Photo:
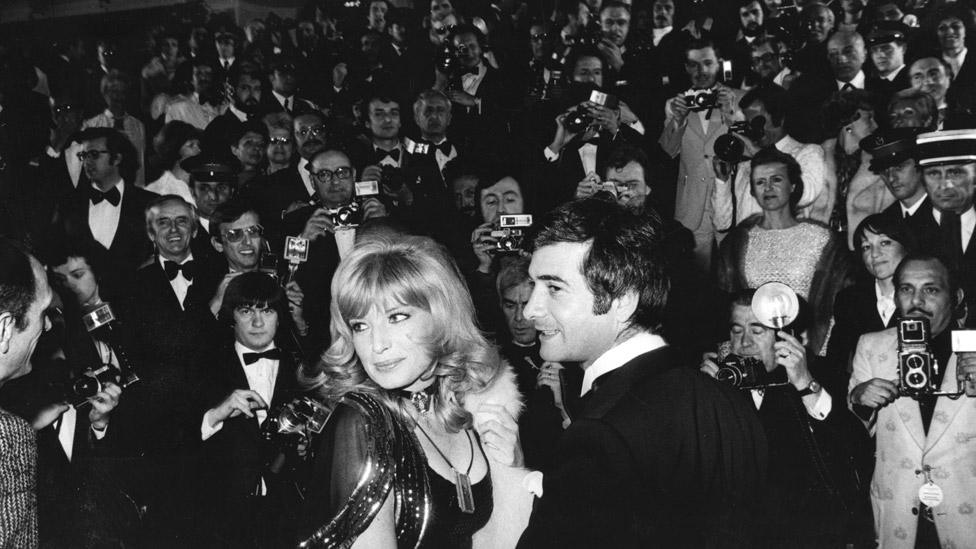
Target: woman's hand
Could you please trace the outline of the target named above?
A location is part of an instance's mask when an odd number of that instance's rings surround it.
[[[484,403],[475,414],[474,427],[480,437],[486,454],[494,461],[503,465],[513,467],[523,467],[524,460],[518,436],[518,427],[514,417],[500,404]]]

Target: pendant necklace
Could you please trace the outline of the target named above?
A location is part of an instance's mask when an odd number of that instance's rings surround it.
[[[466,428],[465,433],[468,439],[471,453],[471,458],[466,472],[462,473],[456,469],[447,457],[422,427],[418,421],[414,423],[423,435],[424,435],[444,461],[448,464],[455,476],[455,484],[458,502],[461,511],[472,515],[475,511],[475,506],[473,493],[469,475],[474,462],[474,447],[470,433]]]

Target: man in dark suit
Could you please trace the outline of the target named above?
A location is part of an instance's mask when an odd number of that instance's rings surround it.
[[[209,123],[204,133],[207,142],[204,146],[205,149],[227,151],[232,144],[232,136],[238,134],[240,128],[249,120],[258,119],[263,112],[262,98],[263,94],[263,81],[256,66],[249,63],[235,65],[226,78],[233,89],[232,99],[226,111]]]
[[[0,238],[0,385],[30,372],[32,367],[31,358],[41,334],[50,328],[51,324],[46,314],[54,296],[42,265],[10,240]],[[12,547],[37,547],[38,540],[35,483],[37,446],[34,432],[27,421],[0,409],[0,436],[6,448],[0,459],[0,545]]]
[[[886,102],[897,92],[911,87],[908,68],[905,62],[908,39],[908,26],[898,21],[883,21],[876,23],[866,36],[867,45],[874,68],[874,73],[869,79],[872,83],[872,87],[878,89]]]
[[[113,419],[121,451],[127,457],[125,473],[133,498],[147,508],[144,518],[146,542],[172,543],[177,539],[192,539],[195,519],[192,491],[196,485],[197,461],[200,441],[198,412],[201,407],[204,373],[211,363],[212,343],[216,330],[215,319],[207,306],[218,282],[198,267],[189,245],[197,227],[196,211],[179,196],[165,195],[150,204],[145,215],[145,227],[158,252],[135,273],[133,284],[138,289],[127,303],[125,311],[135,337],[133,359],[141,365],[140,382],[127,388],[127,398],[119,406]]]
[[[271,85],[271,94],[264,94],[264,111],[269,112],[285,112],[293,116],[318,110],[313,103],[296,95],[299,83],[297,69],[294,61],[284,56],[279,56],[272,60],[271,67],[268,75],[268,79]],[[321,67],[316,67],[316,70],[321,70]]]
[[[657,241],[659,226],[628,212],[622,207],[595,197],[565,204],[541,220],[532,243],[534,249],[529,271],[534,287],[524,312],[539,332],[543,360],[580,362],[583,369],[582,410],[560,438],[553,465],[543,480],[544,497],[537,501],[519,547],[747,547],[752,507],[758,502],[766,463],[766,444],[759,421],[742,396],[695,370],[682,366],[657,331],[669,287]]]
[[[297,395],[297,366],[291,356],[276,345],[276,335],[287,316],[287,303],[282,289],[273,278],[261,272],[248,272],[234,278],[228,286],[220,312],[221,323],[233,327],[234,342],[223,346],[212,370],[201,427],[206,473],[205,507],[210,510],[215,545],[223,547],[279,547],[288,536],[282,530],[284,521],[300,499],[293,481],[285,470],[271,474],[266,467],[275,459],[278,448],[262,439],[260,429],[268,415]]]
[[[866,483],[857,482],[870,470],[873,457],[867,435],[844,404],[846,396],[846,375],[813,356],[808,357],[801,341],[789,333],[766,326],[757,317],[752,306],[755,290],[749,289],[734,294],[729,313],[729,337],[732,356],[759,361],[770,376],[788,384],[764,389],[739,389],[753,401],[769,443],[769,481],[762,500],[763,516],[757,527],[756,547],[819,546],[868,546],[873,540],[872,516],[868,504]],[[718,353],[708,352],[700,369],[707,374],[721,379]],[[863,470],[854,470],[853,463],[861,465]]]
[[[916,136],[924,130],[921,128],[897,128],[889,130],[880,131],[862,140],[861,149],[872,156],[869,168],[875,173],[880,175],[888,189],[897,200],[881,213],[894,220],[903,221],[910,229],[923,250],[939,244],[939,226],[932,212],[932,204],[922,177],[922,172],[916,159]]]
[[[976,326],[976,229],[976,208],[974,204],[974,189],[976,182],[976,129],[932,132],[921,134],[917,137],[918,150],[917,154],[926,186],[934,208],[933,213],[939,223],[942,240],[942,251],[949,260],[949,264],[957,273],[969,313],[966,321],[968,327]]]
[[[198,218],[198,226],[191,243],[191,252],[196,259],[208,263],[219,254],[211,244],[211,239],[218,234],[218,228],[213,226],[212,218],[219,207],[231,200],[238,187],[238,175],[241,169],[240,163],[227,152],[221,153],[208,150],[201,154],[187,159],[180,166],[190,174],[190,185],[196,207]]]
[[[145,208],[155,195],[132,184],[138,164],[135,149],[128,139],[116,130],[109,128],[88,128],[78,135],[83,149],[77,154],[82,160],[84,173],[90,182],[89,186],[81,186],[61,203],[55,218],[55,235],[70,235],[93,239],[108,252],[105,285],[115,290],[123,286],[131,274],[151,254],[151,245],[145,236]]]

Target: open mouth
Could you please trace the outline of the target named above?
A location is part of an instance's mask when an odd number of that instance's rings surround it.
[[[553,329],[549,330],[545,330],[537,328],[537,330],[540,340],[545,340],[550,339],[559,334],[559,330]]]

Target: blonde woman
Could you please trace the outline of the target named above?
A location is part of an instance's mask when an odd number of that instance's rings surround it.
[[[391,548],[396,547],[513,547],[528,519],[533,496],[524,489],[515,417],[521,408],[513,374],[477,329],[471,298],[453,261],[442,248],[425,238],[406,237],[394,242],[378,238],[362,242],[340,265],[332,281],[331,326],[332,344],[321,360],[311,386],[335,408],[320,438],[315,442],[301,535],[304,546]]]

